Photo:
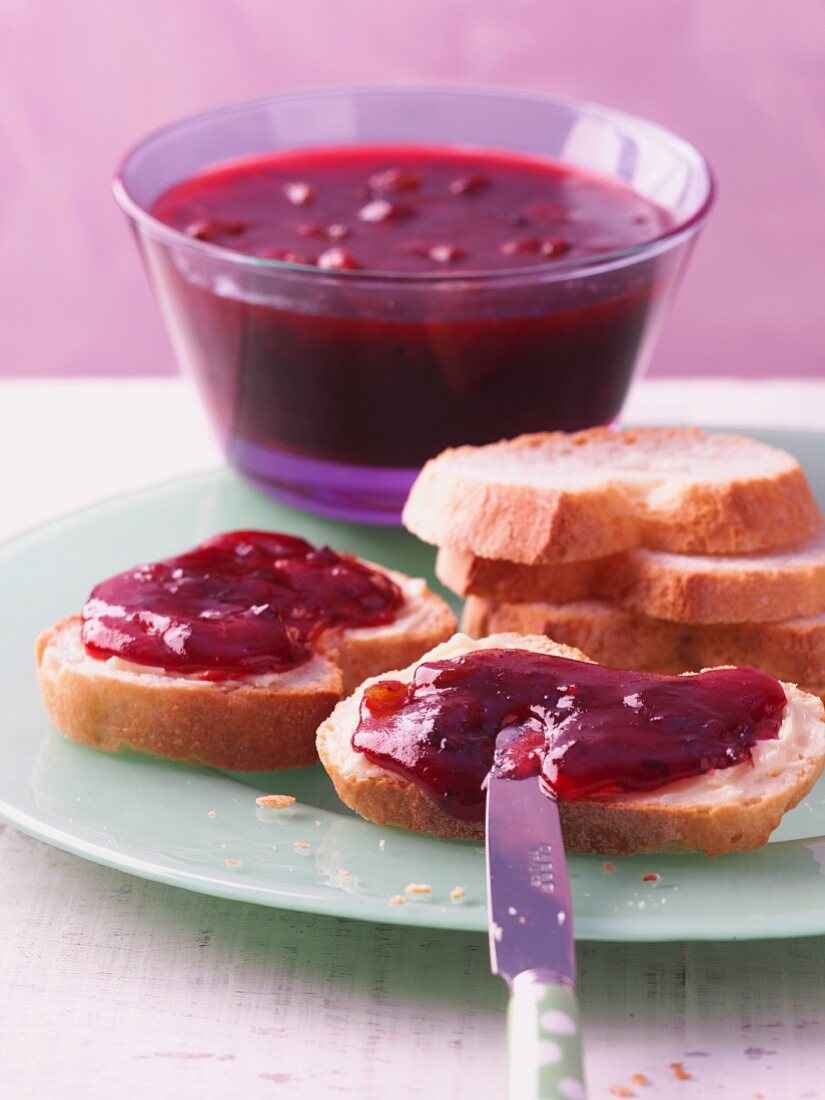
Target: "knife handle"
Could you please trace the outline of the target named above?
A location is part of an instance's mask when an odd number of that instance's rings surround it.
[[[509,1054],[509,1100],[586,1100],[578,1003],[574,990],[560,983],[557,976],[548,972],[528,971],[517,976],[513,982],[508,1012]]]

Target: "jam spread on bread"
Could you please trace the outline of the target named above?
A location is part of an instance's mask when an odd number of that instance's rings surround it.
[[[673,228],[668,212],[625,185],[547,158],[506,151],[384,144],[292,149],[216,164],[170,186],[151,206],[154,217],[203,245],[251,257],[236,276],[211,268],[221,256],[184,262],[160,248],[153,256],[196,378],[212,393],[211,412],[222,433],[234,438],[233,462],[260,475],[266,447],[294,456],[358,465],[415,468],[449,445],[486,442],[550,427],[573,429],[611,422],[622,405],[651,312],[655,314],[677,271],[667,252],[583,277],[560,278],[556,268],[655,240]],[[302,267],[272,272],[271,261]],[[503,286],[491,276],[511,271]]]
[[[180,556],[141,566],[101,582],[93,590],[82,612],[82,637],[87,653],[98,659],[116,658],[182,675],[199,674],[205,679],[218,680],[287,671],[312,658],[314,642],[325,629],[379,626],[392,623],[405,598],[391,578],[348,555],[313,546],[301,538],[263,531],[237,531],[216,536]]]
[[[559,799],[582,799],[652,791],[674,782],[749,761],[754,743],[777,737],[787,698],[780,683],[766,674],[743,668],[716,669],[685,677],[623,671],[526,650],[477,649],[457,658],[420,663],[410,684],[386,679],[366,688],[351,745],[371,762],[421,785],[453,817],[471,821],[484,819],[484,780],[492,768],[498,744],[497,769],[515,778],[541,774]]]

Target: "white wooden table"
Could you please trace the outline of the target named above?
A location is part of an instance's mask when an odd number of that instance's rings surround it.
[[[15,1100],[138,1097],[411,1097],[488,1100],[504,1096],[504,986],[489,974],[484,936],[408,929],[278,911],[196,895],[87,863],[0,825],[0,1096]],[[825,937],[791,941],[647,945],[582,944],[579,953],[588,1074],[592,1099],[633,1093],[639,1097],[798,1100],[825,1096]],[[216,465],[221,460],[192,395],[180,380],[0,383],[0,538],[108,495]],[[637,422],[728,424],[825,429],[825,383],[720,383],[651,383],[638,388],[627,414]],[[679,1079],[671,1063],[681,1063],[691,1079]],[[650,1084],[633,1084],[633,1074],[643,1074]]]

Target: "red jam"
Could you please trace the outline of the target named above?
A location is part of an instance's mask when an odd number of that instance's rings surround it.
[[[649,241],[662,233],[669,225],[665,212],[626,187],[550,160],[495,152],[470,152],[439,147],[356,146],[282,152],[216,166],[167,190],[153,205],[153,216],[197,239],[249,255],[336,270],[430,274],[484,272],[518,268],[565,259],[579,259]]]
[[[542,774],[559,799],[578,799],[655,790],[671,783],[750,760],[753,744],[777,736],[786,701],[783,687],[770,676],[747,668],[706,671],[687,678],[617,670],[529,651],[482,649],[457,658],[421,664],[411,684],[383,680],[366,690],[352,744],[373,763],[422,785],[449,814],[467,821],[484,819],[484,781],[493,765],[499,733],[497,766],[503,774],[518,778]]]
[[[210,401],[211,413],[236,465],[258,469],[268,448],[301,459],[412,470],[449,445],[485,443],[527,431],[580,428],[611,422],[621,407],[650,317],[678,272],[668,253],[627,264],[551,282],[537,277],[495,284],[473,276],[546,269],[651,241],[671,228],[667,212],[619,183],[547,159],[491,150],[388,145],[303,149],[217,165],[173,186],[153,203],[152,215],[197,240],[249,256],[315,267],[340,279],[266,278],[257,267],[235,275],[211,269],[205,258],[176,258],[160,249],[149,257],[186,358]],[[390,274],[438,277],[398,284],[380,280]]]
[[[389,578],[349,556],[326,548],[316,549],[299,537],[259,531],[238,531],[213,537],[184,554],[155,563],[143,565],[97,584],[83,610],[82,637],[87,653],[98,659],[117,657],[136,664],[156,667],[179,674],[201,674],[204,679],[217,680],[287,671],[312,657],[314,642],[325,629],[374,626],[392,623],[404,601],[401,591]]]

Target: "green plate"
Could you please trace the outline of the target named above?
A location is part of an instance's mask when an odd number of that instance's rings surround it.
[[[226,471],[176,482],[89,509],[9,542],[0,551],[0,588],[3,598],[0,692],[4,705],[0,736],[0,814],[25,832],[96,862],[204,893],[268,905],[377,921],[478,931],[486,929],[483,846],[437,840],[365,823],[342,807],[321,767],[274,774],[233,775],[129,753],[109,755],[72,743],[51,730],[39,704],[32,645],[38,631],[78,609],[96,580],[139,562],[173,554],[218,531],[255,525],[296,533],[432,579],[433,551],[400,531],[360,527],[309,516],[265,498]],[[731,939],[825,933],[825,781],[785,820],[766,849],[712,860],[692,855],[651,855],[612,860],[616,870],[605,870],[600,857],[570,856],[577,937],[601,940]],[[754,433],[799,455],[821,500],[825,503],[825,437],[811,433]],[[299,801],[291,817],[259,820],[254,798],[261,793],[292,793]],[[428,883],[433,893],[413,895],[402,906],[388,903],[411,883]],[[449,898],[456,885],[466,892],[461,902]],[[661,878],[643,882],[652,871]]]

